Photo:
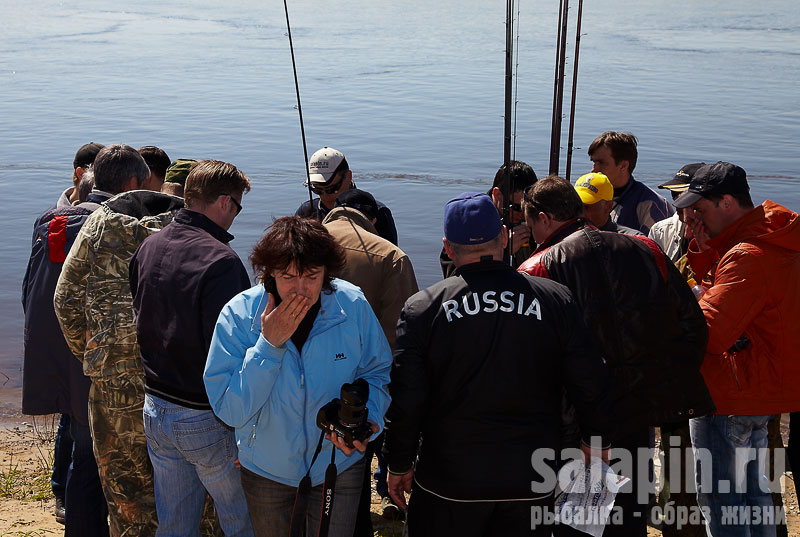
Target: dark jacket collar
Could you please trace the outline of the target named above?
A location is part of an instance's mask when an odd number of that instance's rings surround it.
[[[541,244],[537,248],[534,253],[537,253],[554,245],[561,241],[575,231],[587,225],[587,222],[581,218],[577,218],[566,222]]]
[[[207,232],[213,237],[224,244],[228,244],[234,237],[220,226],[201,213],[184,208],[181,208],[175,216],[175,222],[202,229]]]
[[[92,191],[87,197],[85,201],[90,203],[94,203],[99,204],[104,202],[110,199],[114,195],[101,191]]]
[[[509,271],[514,269],[507,263],[500,260],[493,260],[483,260],[476,262],[463,265],[457,268],[454,273],[456,276],[470,273],[508,269]]]
[[[632,174],[625,186],[618,188],[614,188],[613,200],[618,200],[622,198],[629,192],[633,190],[633,186],[636,182]]]

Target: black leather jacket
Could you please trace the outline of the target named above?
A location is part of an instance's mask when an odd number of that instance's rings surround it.
[[[565,225],[541,246],[519,269],[529,274],[549,278],[565,285],[572,291],[592,334],[593,340],[606,359],[614,378],[615,411],[626,427],[675,422],[712,413],[714,406],[700,371],[708,338],[707,326],[702,312],[691,290],[672,263],[655,243],[645,237],[606,232],[578,220]]]
[[[543,480],[530,459],[537,449],[550,448],[557,454],[561,447],[561,408],[564,388],[574,403],[584,437],[608,435],[613,420],[609,402],[610,380],[569,290],[554,282],[521,274],[500,261],[483,261],[458,268],[455,275],[413,295],[405,304],[398,325],[390,388],[392,402],[387,413],[385,449],[390,472],[405,473],[412,468],[421,442],[415,476],[418,485],[441,496],[459,500],[490,500],[535,498],[530,482]]]

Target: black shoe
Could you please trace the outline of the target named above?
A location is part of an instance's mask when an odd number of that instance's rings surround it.
[[[65,507],[64,498],[60,497],[55,497],[55,510],[54,512],[57,522],[61,524],[65,524]]]
[[[381,511],[383,519],[392,520],[402,520],[405,518],[405,514],[394,502],[389,496],[384,496],[381,501]]]

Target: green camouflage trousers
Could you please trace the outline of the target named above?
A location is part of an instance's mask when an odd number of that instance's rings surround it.
[[[110,536],[115,537],[155,537],[157,525],[152,468],[148,454],[142,414],[144,401],[144,379],[142,375],[126,371],[112,378],[102,379],[93,378],[89,399],[89,417],[99,475],[108,506]],[[210,537],[223,537],[211,500],[207,497],[206,507],[201,527],[201,534]]]

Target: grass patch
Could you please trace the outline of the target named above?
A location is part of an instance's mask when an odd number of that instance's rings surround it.
[[[8,466],[0,469],[0,497],[8,498],[23,501],[42,501],[51,499],[53,496],[49,470],[44,474],[37,472],[25,472],[20,470],[19,463],[14,461],[13,456],[9,459]]]
[[[17,494],[21,484],[24,480],[23,474],[19,471],[19,467],[18,463],[15,463],[12,455],[9,460],[8,467],[0,469],[0,496],[7,498],[17,498]]]
[[[46,416],[34,417],[32,421],[34,437],[34,445],[36,452],[36,468],[35,473],[37,477],[46,476],[48,481],[51,474],[54,462],[54,445],[57,429],[59,417],[58,413]]]
[[[37,417],[33,419],[32,430],[20,433],[16,433],[26,439],[30,437],[31,452],[33,456],[32,462],[21,466],[18,455],[16,459],[13,453],[9,456],[8,463],[0,467],[0,497],[24,501],[46,501],[53,498],[51,482],[51,476],[54,457],[53,452],[53,447],[59,416],[55,415]],[[5,533],[0,536],[9,535],[37,535],[37,533],[25,533],[18,529],[16,533]],[[34,532],[43,530],[33,530]]]

